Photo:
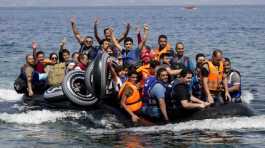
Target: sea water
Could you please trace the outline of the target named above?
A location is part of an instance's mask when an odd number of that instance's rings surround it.
[[[69,8],[34,8],[30,7],[22,8],[0,8],[0,117],[0,147],[65,147],[146,147],[192,147],[203,146],[210,147],[214,146],[221,147],[264,147],[265,137],[265,103],[264,99],[265,95],[264,87],[265,83],[265,51],[265,6],[201,6],[194,10],[186,10],[179,6],[166,6],[149,7],[91,7]],[[97,112],[91,112],[68,110],[31,110],[25,111],[25,107],[21,101],[22,95],[17,94],[13,89],[13,83],[20,70],[20,68],[25,61],[25,55],[32,53],[31,40],[37,40],[40,49],[47,54],[58,51],[59,43],[63,38],[67,38],[67,47],[73,52],[78,50],[79,46],[72,33],[70,22],[71,16],[76,16],[78,28],[82,35],[93,35],[93,23],[96,17],[100,17],[99,31],[102,38],[104,27],[112,26],[118,37],[124,30],[126,22],[130,22],[132,27],[129,34],[136,41],[136,26],[141,26],[145,23],[150,24],[150,36],[147,44],[153,47],[157,47],[157,39],[160,34],[167,35],[170,43],[175,47],[175,43],[181,41],[185,43],[185,54],[194,59],[197,53],[205,53],[209,58],[213,49],[223,49],[225,57],[231,58],[233,67],[241,72],[242,78],[243,100],[256,111],[257,115],[253,117],[240,117],[217,119],[210,119],[147,127],[121,128],[119,122],[110,115],[97,116]]]

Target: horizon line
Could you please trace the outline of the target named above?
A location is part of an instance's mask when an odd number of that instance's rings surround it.
[[[136,5],[126,5],[120,4],[122,5],[95,5],[91,6],[87,5],[87,6],[82,5],[78,6],[72,6],[68,5],[58,6],[49,5],[41,6],[14,6],[0,6],[0,8],[35,8],[33,7],[40,8],[56,8],[54,7],[61,8],[59,7],[63,8],[67,7],[72,8],[79,8],[96,7],[150,7],[165,6],[169,7],[168,6],[172,7],[177,6],[177,7],[192,6],[210,6],[265,6],[265,4],[178,4],[174,5],[170,4],[160,5],[156,4],[150,5],[143,5],[145,4],[140,5],[134,4]]]

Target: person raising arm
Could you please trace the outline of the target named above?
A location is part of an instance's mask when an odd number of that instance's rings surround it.
[[[97,16],[94,23],[94,35],[99,44],[102,44],[102,40],[104,40],[100,38],[99,35],[98,31],[99,19]],[[129,32],[130,28],[130,24],[128,22],[126,25],[126,29],[122,34],[122,36],[118,39],[117,40],[119,43],[124,40],[127,36]],[[109,27],[104,29],[104,33],[105,39],[109,40],[110,42],[111,40],[111,33],[109,29],[111,28]]]

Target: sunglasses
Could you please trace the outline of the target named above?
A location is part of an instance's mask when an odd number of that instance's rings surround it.
[[[91,40],[86,40],[86,42],[94,42]]]
[[[52,60],[57,60],[57,57],[51,57]]]

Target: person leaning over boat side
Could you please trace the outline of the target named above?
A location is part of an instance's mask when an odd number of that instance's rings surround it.
[[[89,60],[93,60],[96,56],[98,52],[98,48],[94,46],[93,45],[93,38],[92,36],[88,36],[82,37],[80,33],[77,28],[76,17],[72,17],[71,20],[71,24],[73,33],[76,39],[80,45],[79,53],[82,53],[87,55],[89,59]]]
[[[98,31],[99,20],[98,16],[95,20],[94,25],[94,35],[97,41],[100,45],[103,44],[103,40],[105,39],[109,41],[112,46],[112,41],[113,43],[111,36],[111,30],[110,30],[111,28],[109,27],[104,29],[104,39],[100,39]],[[126,28],[125,32],[123,32],[121,37],[118,39],[117,40],[118,43],[122,42],[127,36],[129,32],[130,28],[130,24],[128,23],[126,24]]]
[[[232,99],[232,102],[238,103],[241,102],[241,77],[240,72],[234,69],[232,69],[231,64],[231,62],[229,58],[225,58],[224,65],[224,70],[227,77],[228,85],[228,90]]]
[[[35,80],[36,74],[34,71],[34,63],[35,65],[34,57],[31,55],[27,55],[26,58],[26,65],[25,63],[21,69],[21,75],[22,79],[26,80],[27,88],[27,95],[29,96],[33,96],[34,94],[33,90],[32,81]],[[34,80],[33,78],[34,76]]]
[[[181,42],[177,42],[176,45],[176,49],[175,47],[176,52],[171,60],[171,65],[173,69],[181,69],[185,68],[189,70],[193,71],[194,69],[193,63],[191,62],[190,58],[184,55],[185,50],[184,45],[185,44]]]
[[[123,60],[123,65],[136,65],[137,63],[140,59],[140,53],[144,46],[147,40],[149,32],[149,28],[148,25],[144,24],[144,37],[143,41],[139,44],[138,48],[133,49],[133,39],[129,37],[126,37],[124,40],[124,48],[119,44],[116,38],[112,28],[110,28],[111,36],[113,42],[116,48],[118,48],[119,52],[120,53],[121,53]]]
[[[205,98],[202,98],[202,93],[203,89],[202,88],[202,84],[201,69],[203,65],[206,61],[206,58],[204,54],[200,53],[198,53],[195,58],[196,62],[196,68],[195,68],[191,83],[191,87],[192,95],[195,96],[195,97],[200,99],[206,101]]]
[[[44,84],[42,80],[40,80],[40,74],[34,70],[35,61],[34,60],[34,56],[32,55],[27,55],[26,58],[26,64],[23,65],[21,69],[21,72],[19,76],[23,81],[23,83],[26,83],[26,92],[28,96],[32,96],[36,93],[38,94],[43,92],[46,88],[47,86],[45,82]]]
[[[86,54],[80,54],[78,57],[79,64],[78,62],[77,66],[73,69],[78,70],[85,71],[88,65],[89,60]]]
[[[227,79],[225,75],[224,76],[223,57],[223,53],[222,51],[217,49],[218,50],[214,50],[212,54],[212,58],[206,62],[203,66],[201,70],[203,86],[203,93],[204,97],[206,97],[208,102],[212,104],[220,104],[224,102],[225,101],[231,101],[231,97],[229,93],[227,83]]]
[[[163,117],[163,118],[167,123],[169,120],[166,108],[165,98],[166,88],[168,84],[168,73],[166,69],[164,68],[159,68],[156,73],[156,74],[155,78],[154,76],[149,77],[145,82],[143,90],[144,98],[144,105],[142,109],[143,114],[151,118],[160,119],[161,119],[161,113]]]
[[[139,91],[137,87],[137,83],[138,73],[135,71],[129,71],[128,75],[128,79],[122,86],[119,92],[119,96],[121,99],[120,103],[121,105],[129,115],[130,115],[133,122],[137,122],[139,119],[139,114],[141,109],[143,105],[143,103],[141,100]]]
[[[171,51],[171,46],[168,42],[167,40],[167,36],[165,35],[159,35],[158,40],[158,47],[153,50],[153,53],[155,57],[155,61],[156,60],[160,62],[160,58],[161,54],[166,53],[173,53],[172,49]]]
[[[207,102],[202,101],[192,95],[191,95],[189,87],[190,83],[192,79],[192,71],[188,70],[187,70],[184,68],[180,73],[180,78],[176,79],[174,83],[172,83],[173,85],[170,94],[170,99],[174,99],[176,100],[177,108],[176,108],[177,110],[182,109],[188,109],[186,110],[197,108],[204,108],[210,104]],[[180,106],[177,105],[179,104]]]

